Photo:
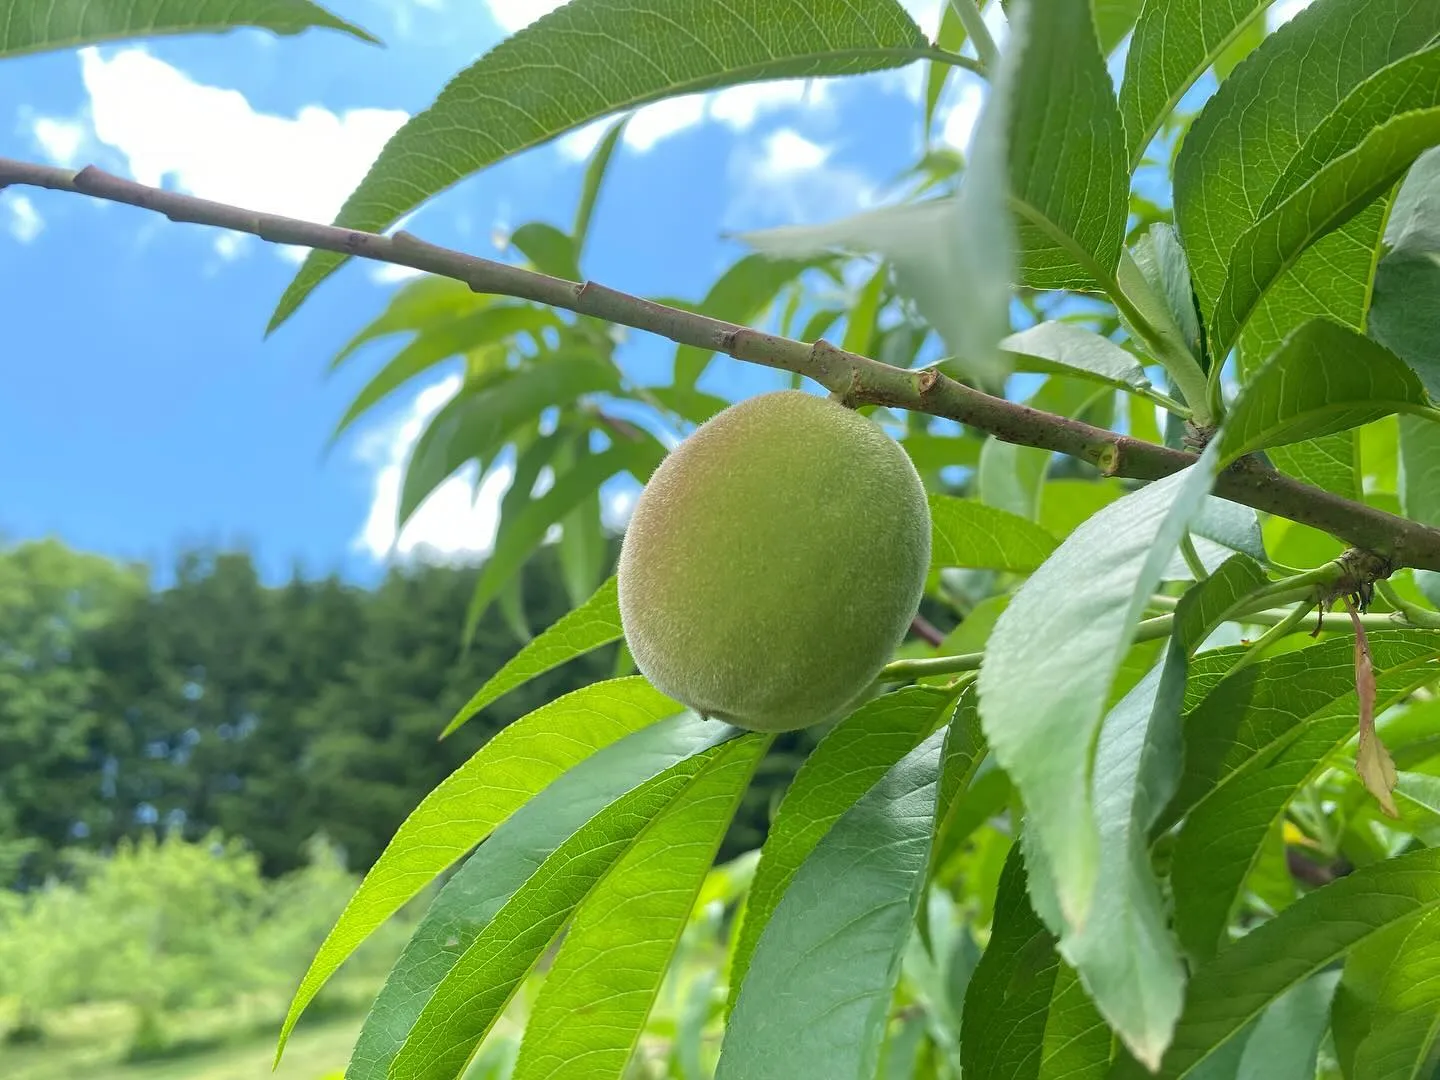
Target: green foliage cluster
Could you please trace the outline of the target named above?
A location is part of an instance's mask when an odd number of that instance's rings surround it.
[[[278,878],[263,878],[258,857],[241,842],[213,833],[192,843],[173,833],[161,839],[153,834],[122,840],[109,856],[73,848],[64,853],[64,874],[25,891],[0,893],[0,996],[9,1020],[6,1043],[46,1039],[46,1023],[71,1006],[111,1002],[130,1006],[136,1023],[129,1054],[136,1059],[183,1049],[187,1035],[170,1021],[182,1010],[227,1007],[258,996],[275,1008],[278,996],[302,973],[305,959],[343,908],[357,881],[330,846],[318,839],[308,846],[309,863]],[[402,922],[366,948],[346,974],[372,980],[393,961],[405,936]]]
[[[459,467],[517,454],[495,549],[454,626],[476,635],[493,607],[515,622],[515,572],[552,532],[571,609],[456,707],[449,735],[567,662],[621,639],[618,598],[599,524],[598,485],[616,476],[649,479],[668,433],[689,431],[728,404],[700,387],[719,349],[815,378],[897,438],[928,486],[932,527],[924,616],[865,701],[823,732],[780,801],[724,956],[696,1011],[722,1024],[717,1080],[832,1078],[1425,1080],[1440,1056],[1440,547],[1440,453],[1436,337],[1440,224],[1440,6],[1430,0],[1319,0],[1272,35],[1263,31],[1267,0],[1009,0],[1005,47],[996,48],[973,0],[951,0],[931,39],[896,0],[572,0],[475,61],[397,132],[340,213],[339,225],[380,232],[457,180],[572,129],[665,97],[778,77],[838,77],[926,63],[923,156],[896,180],[895,203],[844,221],[743,237],[750,248],[698,302],[579,288],[587,231],[624,118],[599,143],[571,227],[527,222],[511,238],[520,258],[561,285],[487,271],[517,299],[474,293],[467,281],[428,276],[404,286],[333,362],[372,340],[406,335],[341,420],[340,432],[409,379],[461,359],[465,385],[424,431],[404,476],[401,521]],[[454,865],[373,1003],[346,1080],[452,1080],[473,1063],[512,1080],[634,1076],[686,928],[704,908],[716,851],[775,748],[771,736],[703,720],[634,675],[544,695],[442,779],[392,835],[303,976],[280,1040],[358,946]],[[0,54],[113,35],[211,27],[163,1],[91,27],[11,19]],[[669,385],[637,385],[586,297],[607,296],[616,321],[672,327],[679,344]],[[966,155],[931,144],[937,106],[956,71],[987,80],[986,103]],[[241,3],[227,18],[281,29],[337,23],[304,0]],[[318,245],[275,310],[277,328],[356,247]],[[842,347],[808,350],[689,319],[695,313]],[[977,393],[1019,373],[1002,385],[1031,411]],[[1183,107],[1202,78],[1211,93],[1197,113]],[[389,254],[434,251],[397,236]]]
[[[351,870],[365,870],[415,803],[484,739],[536,704],[612,670],[610,657],[593,656],[485,710],[472,732],[438,743],[435,729],[520,645],[499,616],[486,620],[469,651],[461,652],[456,635],[475,570],[423,565],[393,571],[372,591],[331,578],[266,587],[245,553],[182,555],[169,585],[152,589],[143,571],[72,551],[52,540],[0,550],[0,839],[29,841],[15,869],[34,882],[56,869],[60,852],[78,846],[102,851],[155,827],[178,829],[193,839],[215,830],[248,844],[269,876],[305,865],[307,839],[322,832],[343,851]],[[566,606],[553,562],[537,560],[524,575],[526,601],[535,618],[555,619]]]

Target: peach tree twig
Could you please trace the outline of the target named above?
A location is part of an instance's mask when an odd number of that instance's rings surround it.
[[[520,298],[658,334],[670,340],[809,377],[851,405],[872,404],[905,409],[956,421],[1005,441],[1063,453],[1094,464],[1105,475],[1153,481],[1185,468],[1197,459],[1193,454],[1139,440],[1066,417],[1051,414],[975,390],[933,369],[903,369],[840,349],[822,340],[808,344],[623,293],[594,282],[573,282],[434,245],[403,231],[389,236],[272,215],[136,183],[89,166],[78,171],[0,158],[0,187],[23,185],[82,194],[159,213],[174,221],[226,228],[276,243],[298,245],[405,266],[463,282],[476,292]],[[1221,471],[1213,491],[1220,497],[1314,527],[1390,559],[1393,564],[1440,571],[1440,531],[1291,479],[1251,456]]]

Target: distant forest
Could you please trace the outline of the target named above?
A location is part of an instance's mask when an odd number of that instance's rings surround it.
[[[437,734],[480,685],[523,644],[516,621],[492,606],[467,652],[459,644],[476,569],[422,564],[393,569],[375,589],[361,588],[333,577],[266,587],[245,552],[190,552],[180,558],[170,587],[152,589],[148,568],[121,564],[46,540],[0,549],[0,883],[31,884],[63,868],[66,847],[108,852],[120,838],[177,830],[192,840],[217,830],[250,846],[268,876],[304,865],[308,840],[321,834],[341,850],[350,869],[364,872],[418,800],[504,725],[556,696],[616,672],[616,649],[602,649],[512,692],[443,742]],[[726,857],[759,844],[772,807],[810,735],[780,741],[726,842]],[[525,619],[537,632],[569,609],[561,572],[551,549],[543,547],[521,576]]]

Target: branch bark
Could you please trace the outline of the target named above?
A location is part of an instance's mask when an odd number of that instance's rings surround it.
[[[629,295],[593,282],[572,282],[437,246],[405,232],[387,236],[262,213],[139,184],[90,167],[76,171],[0,158],[0,187],[23,185],[83,194],[160,213],[174,221],[232,229],[275,243],[291,244],[400,265],[465,282],[474,292],[512,296],[658,334],[671,340],[809,377],[851,404],[886,405],[954,420],[1005,441],[1063,453],[1093,463],[1106,475],[1154,481],[1194,463],[1195,456],[979,392],[932,369],[903,369],[833,347],[823,340],[807,344]],[[1318,528],[1350,544],[1386,556],[1396,565],[1440,571],[1440,531],[1296,481],[1249,457],[1222,471],[1214,489],[1217,496]]]

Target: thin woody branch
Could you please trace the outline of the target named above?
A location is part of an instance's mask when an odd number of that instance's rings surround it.
[[[1107,475],[1152,481],[1186,468],[1195,456],[979,392],[936,371],[902,369],[836,348],[823,341],[807,344],[629,295],[593,282],[572,282],[440,247],[403,232],[388,236],[261,213],[139,184],[90,167],[76,171],[0,158],[0,187],[23,185],[84,194],[157,212],[175,221],[228,228],[272,242],[308,247],[400,265],[464,282],[475,292],[520,298],[658,334],[671,340],[808,377],[851,403],[892,406],[953,420],[1006,441],[1063,453],[1092,463]],[[1440,531],[1299,482],[1249,457],[1222,471],[1213,490],[1223,498],[1318,528],[1353,545],[1388,557],[1396,565],[1440,571]]]

